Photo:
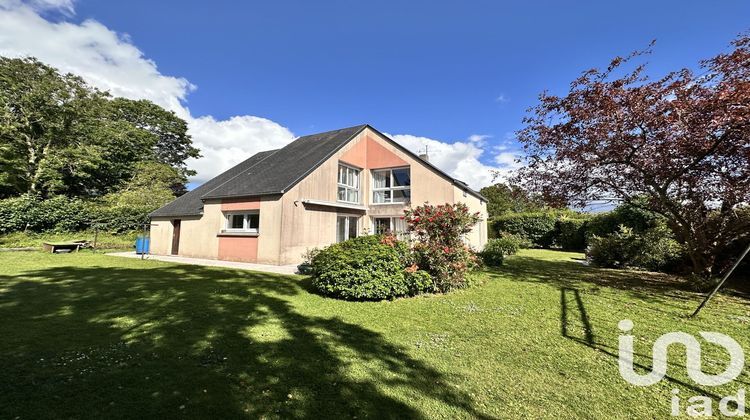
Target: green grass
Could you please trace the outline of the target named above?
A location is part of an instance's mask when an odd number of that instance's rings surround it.
[[[299,277],[126,259],[85,252],[65,255],[19,252],[0,255],[0,418],[141,418],[145,417],[282,418],[296,417],[421,418],[642,418],[669,417],[670,390],[677,387],[684,398],[702,393],[715,399],[750,385],[747,371],[729,385],[705,389],[691,383],[678,348],[673,349],[668,376],[662,383],[645,389],[629,385],[617,373],[617,321],[627,317],[635,322],[637,362],[649,366],[652,341],[667,331],[718,331],[732,336],[750,351],[750,304],[739,297],[719,296],[698,320],[684,318],[699,303],[700,295],[683,290],[683,284],[663,275],[588,268],[576,261],[580,254],[547,251],[522,251],[499,270],[488,274],[484,284],[457,293],[384,302],[343,302],[311,294],[308,280]],[[704,345],[705,371],[720,372],[727,357],[719,348]]]
[[[69,233],[57,233],[49,232],[45,233],[21,232],[16,232],[3,235],[0,235],[0,248],[23,248],[28,247],[41,248],[43,243],[48,242],[52,243],[67,242],[75,240],[87,240],[93,243],[95,236],[95,231],[88,231]],[[128,249],[133,248],[136,237],[140,232],[129,232],[117,234],[101,231],[96,235],[97,243],[97,248],[106,249]]]

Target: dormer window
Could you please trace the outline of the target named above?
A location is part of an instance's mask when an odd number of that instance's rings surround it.
[[[398,168],[373,171],[373,203],[379,204],[404,203],[411,201],[411,193],[410,189],[411,185],[410,172],[410,167]]]
[[[343,164],[339,164],[338,173],[338,181],[337,200],[340,202],[353,203],[358,204],[360,201],[359,197],[360,187],[360,170]]]

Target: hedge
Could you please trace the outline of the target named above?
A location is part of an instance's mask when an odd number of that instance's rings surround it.
[[[586,248],[587,225],[590,216],[578,213],[561,211],[549,211],[547,212],[516,213],[500,216],[492,221],[491,228],[495,237],[501,237],[510,234],[518,237],[532,247],[548,248],[553,247],[574,251],[582,251]]]
[[[546,248],[550,247],[554,241],[554,235],[557,218],[557,214],[550,212],[534,212],[532,213],[516,213],[499,216],[493,222],[493,230],[499,233],[504,233],[518,236],[531,242],[534,246]]]
[[[80,199],[63,196],[55,196],[45,200],[29,195],[18,196],[0,200],[0,235],[20,231],[24,231],[40,233],[45,232],[74,232],[95,227],[110,232],[122,232],[140,229],[149,219],[148,214],[156,209],[152,206],[132,205],[110,205],[104,202],[96,201],[85,201]]]

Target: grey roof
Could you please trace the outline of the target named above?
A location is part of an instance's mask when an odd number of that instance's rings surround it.
[[[429,162],[424,160],[367,124],[300,137],[283,148],[259,153],[214,178],[152,213],[154,217],[200,215],[203,207],[202,200],[209,199],[235,197],[246,197],[276,194],[283,194],[327,160],[363,130],[368,127],[381,135],[401,150],[424,163],[462,189],[486,201],[482,195],[468,187],[465,183],[450,176]]]
[[[278,150],[271,150],[257,153],[251,157],[217,176],[162,207],[151,213],[151,217],[186,216],[195,216],[201,214],[203,207],[202,196],[213,189],[252,167]]]
[[[368,126],[366,124],[352,127],[300,137],[261,162],[215,188],[203,195],[203,199],[245,196],[256,196],[272,194],[282,194],[327,160],[337,151]]]

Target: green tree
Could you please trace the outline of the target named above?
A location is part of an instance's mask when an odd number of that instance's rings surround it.
[[[532,196],[518,186],[502,183],[498,183],[493,185],[482,188],[479,192],[488,199],[487,208],[489,217],[494,217],[509,213],[534,212],[543,210],[545,206],[541,199]]]
[[[111,98],[108,93],[100,91],[88,85],[77,75],[63,74],[33,58],[15,59],[0,57],[0,198],[27,193],[44,196],[59,194],[84,197],[98,197],[118,190],[132,178],[139,162],[155,162],[170,165],[180,177],[171,184],[172,191],[178,194],[183,193],[187,176],[194,174],[186,166],[186,159],[200,156],[187,133],[187,124],[173,113],[145,100],[136,101],[120,98]]]
[[[186,168],[186,159],[200,157],[199,150],[192,145],[192,141],[188,131],[187,123],[172,111],[168,111],[147,100],[131,100],[123,98],[116,98],[111,101],[111,108],[114,120],[126,122],[141,130],[141,134],[151,138],[143,144],[148,144],[152,149],[154,160],[166,164],[178,170],[179,174],[185,179],[189,176],[195,175],[195,171]]]
[[[45,65],[33,58],[15,59],[0,57],[0,137],[2,141],[0,150],[1,190],[6,193],[43,193],[47,187],[59,188],[63,181],[59,169],[66,166],[72,174],[80,170],[84,172],[96,163],[100,158],[100,149],[86,141],[86,135],[96,123],[95,112],[88,103],[104,94],[88,87],[79,77],[69,74],[61,75],[55,69]]]

